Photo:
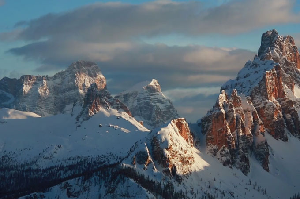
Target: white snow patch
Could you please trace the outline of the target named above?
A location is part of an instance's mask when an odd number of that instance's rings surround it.
[[[40,116],[32,112],[24,112],[12,109],[11,109],[4,108],[0,109],[0,119],[20,119],[35,118],[40,117]]]
[[[247,96],[250,95],[252,90],[257,86],[262,79],[266,71],[268,71],[272,69],[276,63],[274,61],[270,60],[266,60],[264,61],[259,59],[259,57],[255,57],[253,61],[249,61],[245,64],[244,68],[240,70],[238,74],[236,79],[227,81],[222,87],[228,94],[231,94],[233,89],[237,89],[238,93],[242,93]]]
[[[105,158],[107,164],[116,162],[121,158],[126,156],[131,146],[137,141],[148,135],[149,130],[139,124],[136,120],[125,113],[120,113],[113,109],[107,111],[101,110],[90,119],[80,124],[76,124],[76,116],[71,116],[68,114],[61,114],[53,116],[37,118],[33,117],[29,117],[23,120],[5,120],[5,123],[0,125],[0,130],[1,150],[7,152],[2,152],[1,155],[14,154],[9,156],[16,162],[22,163],[35,160],[37,168],[43,168],[63,162],[66,164],[71,163],[70,158],[79,156],[82,157],[96,157],[101,156]],[[11,118],[20,118],[19,111],[10,110]],[[26,114],[24,115],[38,116],[34,114]],[[7,109],[5,112],[1,108],[1,112],[8,113]],[[102,123],[102,127],[98,126]]]
[[[295,84],[294,87],[294,95],[296,98],[300,98],[300,87],[299,86]]]

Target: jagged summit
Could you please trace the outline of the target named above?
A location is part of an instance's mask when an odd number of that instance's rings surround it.
[[[280,36],[275,29],[263,33],[261,40],[261,45],[258,51],[258,55],[255,56],[253,61],[249,61],[245,64],[244,68],[240,70],[235,80],[230,80],[223,85],[221,89],[226,91],[226,93],[230,95],[233,89],[235,89],[240,93],[242,93],[246,95],[250,95],[253,89],[257,87],[259,83],[264,77],[265,72],[275,68],[279,69],[278,66],[287,74],[283,76],[286,85],[292,90],[293,90],[291,81],[299,82],[299,78],[293,76],[298,76],[299,72],[300,71],[296,70],[300,68],[300,56],[296,45],[292,36]],[[287,80],[289,75],[290,77],[294,80]]]
[[[155,79],[150,80],[152,81],[146,81],[140,82],[136,84],[128,89],[120,93],[122,93],[123,94],[133,92],[139,92],[143,90],[147,90],[155,92],[161,92],[161,87],[157,80]]]
[[[152,81],[144,88],[147,90],[151,92],[161,92],[161,87],[157,80],[156,79],[152,79]]]
[[[135,85],[131,88],[115,96],[115,98],[118,99],[127,106],[132,114],[138,121],[142,121],[146,127],[151,129],[160,126],[166,122],[170,121],[172,119],[178,118],[177,112],[172,103],[161,91],[160,85],[157,80],[153,79],[151,81],[147,81],[139,83]]]
[[[69,67],[86,67],[84,68],[89,67],[96,66],[98,65],[94,62],[82,60],[78,60],[78,61],[72,63]]]
[[[288,141],[288,133],[300,138],[300,122],[299,118],[300,108],[300,90],[299,53],[292,36],[280,36],[276,30],[270,30],[262,35],[261,46],[253,61],[248,61],[238,74],[235,80],[230,80],[223,85],[221,89],[221,93],[215,105],[201,121],[202,128],[202,132],[206,134],[206,141],[208,152],[219,158],[224,165],[233,165],[240,169],[246,174],[251,170],[250,166],[249,151],[253,151],[256,158],[265,170],[269,171],[269,158],[270,154],[268,144],[268,140],[265,139],[265,134],[270,134],[273,138]]]
[[[53,77],[45,76],[24,75],[18,79],[3,78],[0,82],[0,108],[13,108],[18,110],[34,112],[42,116],[63,113],[67,106],[71,106],[75,103],[82,104],[85,95],[91,85],[95,83],[99,90],[106,89],[106,81],[99,68],[94,62],[78,61],[70,65],[67,69],[57,73]]]
[[[260,57],[264,55],[267,50],[271,47],[275,47],[275,43],[279,36],[277,30],[273,29],[273,30],[268,31],[262,34],[261,41],[261,45],[258,51],[258,56]]]
[[[258,51],[258,55],[261,60],[273,60],[274,62],[284,64],[282,63],[286,61],[291,63],[295,63],[295,67],[299,69],[300,67],[300,56],[296,45],[292,36],[280,36],[277,31],[273,29],[273,30],[268,31],[262,35],[261,41],[261,45]]]
[[[86,73],[90,76],[95,76],[99,74],[102,74],[100,70],[100,69],[97,64],[93,62],[80,60],[80,61],[73,62],[65,71],[63,71],[61,72],[72,71],[75,73],[79,73],[78,72],[82,73]]]

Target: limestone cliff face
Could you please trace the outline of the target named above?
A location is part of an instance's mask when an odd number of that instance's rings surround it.
[[[195,160],[195,150],[193,142],[193,137],[188,126],[188,123],[182,118],[177,118],[179,119],[174,119],[160,128],[155,129],[149,134],[147,143],[141,143],[134,149],[129,157],[130,163],[137,168],[141,168],[144,170],[160,170],[163,174],[167,176],[171,176],[181,178],[176,175],[183,175],[190,174],[194,168],[196,163]]]
[[[56,74],[52,77],[46,76],[40,76],[26,75],[18,79],[3,78],[0,82],[0,108],[6,107],[7,108],[13,108],[18,110],[34,112],[42,116],[52,114],[63,113],[68,105],[72,105],[75,103],[82,104],[85,95],[91,85],[95,83],[99,90],[106,88],[106,81],[100,70],[96,64],[92,62],[79,61],[73,63],[65,70]]]
[[[279,36],[277,30],[272,30],[262,34],[261,46],[253,61],[248,61],[243,68],[238,74],[235,80],[230,80],[222,86],[220,96],[216,104],[201,121],[202,129],[206,135],[206,139],[208,152],[216,156],[226,165],[235,166],[239,168],[246,174],[250,171],[249,152],[254,151],[255,156],[261,163],[264,169],[268,171],[269,154],[268,145],[264,138],[266,132],[275,138],[284,141],[288,141],[287,131],[299,138],[300,132],[299,126],[300,122],[298,113],[299,109],[300,93],[299,94],[300,82],[300,75],[299,68],[300,58],[299,53],[291,36]]]
[[[207,152],[215,156],[226,166],[235,166],[241,170],[246,175],[250,170],[250,164],[249,155],[250,149],[256,153],[262,153],[259,151],[264,151],[258,159],[267,171],[268,169],[268,151],[267,144],[263,136],[265,129],[262,122],[259,117],[257,112],[249,98],[238,96],[237,91],[234,89],[230,96],[226,94],[223,89],[215,105],[201,121],[202,131],[206,133],[206,140]]]

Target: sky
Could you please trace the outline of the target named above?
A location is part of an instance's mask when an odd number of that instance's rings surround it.
[[[6,76],[18,79],[23,74],[44,75],[52,75],[59,71],[66,69],[71,63],[80,60],[95,61],[108,81],[108,89],[112,94],[116,94],[142,81],[154,79],[158,80],[165,95],[172,100],[180,115],[190,122],[194,122],[204,116],[216,101],[221,85],[230,79],[234,79],[238,72],[248,60],[252,60],[260,45],[261,34],[268,30],[275,29],[282,35],[290,35],[295,38],[296,44],[300,45],[300,2],[295,0],[216,0],[180,1],[162,0],[152,1],[144,0],[134,1],[54,0],[0,0],[0,78]]]

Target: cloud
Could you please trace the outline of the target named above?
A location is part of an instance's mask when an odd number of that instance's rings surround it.
[[[7,69],[0,69],[0,81],[3,77],[18,78],[22,75],[20,72],[14,70],[10,71]]]
[[[16,24],[15,29],[10,32],[0,33],[0,39],[5,41],[20,40],[25,41],[27,45],[10,49],[9,52],[15,55],[22,56],[25,60],[36,61],[42,65],[35,71],[42,72],[53,71],[65,68],[69,64],[77,60],[88,60],[97,62],[105,73],[112,79],[114,75],[125,81],[124,74],[134,74],[134,80],[150,79],[155,78],[162,79],[167,89],[174,88],[173,84],[180,87],[192,86],[196,87],[200,84],[220,84],[235,75],[248,59],[252,59],[254,52],[238,49],[211,48],[200,46],[168,46],[164,44],[146,44],[142,42],[141,38],[172,34],[176,33],[191,37],[206,34],[236,34],[264,26],[273,24],[293,22],[300,17],[293,12],[294,1],[273,0],[271,4],[268,0],[241,0],[223,1],[215,7],[207,7],[202,3],[194,1],[182,2],[176,2],[168,1],[157,1],[139,4],[109,3],[96,3],[81,7],[72,11],[54,14],[48,14],[29,21],[21,21]],[[113,89],[120,90],[117,85],[112,85]],[[132,79],[128,84],[134,83]]]
[[[20,29],[14,29],[13,31],[9,32],[5,32],[0,34],[0,40],[5,41],[11,41],[18,40],[16,39],[20,36],[18,35],[24,30]]]
[[[0,0],[0,6],[3,6],[5,4],[5,0]]]
[[[213,106],[215,104],[218,97],[219,93],[215,93],[217,94],[208,95],[200,94],[190,97],[186,97],[179,100],[174,101],[173,103],[178,112],[181,117],[186,117],[188,122],[195,122],[201,118],[206,115],[207,111],[209,111]]]
[[[297,34],[290,35],[293,36],[295,43],[299,50],[300,44],[300,33],[295,33]]]
[[[164,91],[164,93],[166,96],[174,101],[176,101],[181,100],[185,98],[189,98],[194,97],[200,94],[206,96],[207,96],[220,93],[220,87],[199,87],[195,88],[178,88]]]
[[[166,89],[177,87],[199,86],[199,84],[220,84],[235,76],[238,71],[242,68],[246,61],[253,58],[255,52],[239,49],[233,49],[215,48],[200,46],[187,46],[183,47],[175,46],[169,46],[162,44],[150,44],[131,42],[105,43],[90,43],[78,41],[63,40],[65,41],[47,40],[48,41],[35,42],[22,47],[12,49],[8,52],[24,57],[27,60],[38,60],[41,64],[40,68],[35,69],[39,72],[44,72],[63,69],[68,65],[76,60],[90,60],[98,63],[100,68],[107,77],[112,79],[117,78],[116,84],[112,83],[111,88],[113,92],[121,91],[124,84],[120,81],[128,81],[128,86],[146,79],[156,78],[162,82]],[[134,78],[129,78],[132,74]]]
[[[6,76],[7,76],[8,72],[8,70],[6,69],[0,69],[0,79],[1,79]]]
[[[299,21],[299,15],[293,12],[294,0],[273,0],[271,4],[269,0],[234,0],[219,5],[219,6],[207,8],[202,3],[194,1],[183,2],[161,1],[157,1],[140,4],[108,3],[97,3],[82,7],[66,13],[48,14],[36,19],[26,22],[23,21],[16,24],[28,25],[18,35],[15,39],[28,40],[37,40],[47,38],[71,38],[83,41],[102,42],[106,42],[135,39],[142,36],[151,37],[176,33],[190,36],[194,36],[213,33],[220,34],[232,34],[234,35],[262,27],[267,25],[282,24]]]

